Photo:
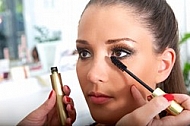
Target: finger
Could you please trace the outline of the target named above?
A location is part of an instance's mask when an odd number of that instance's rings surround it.
[[[69,104],[68,104],[66,108],[66,109],[68,113],[68,117],[70,120],[72,124],[76,119],[76,111],[73,105]]]
[[[72,124],[76,119],[76,111],[74,107],[74,104],[73,99],[68,96],[64,96],[63,100],[66,105],[66,109],[68,114],[68,117],[66,121],[67,125],[72,125]]]
[[[145,104],[146,104],[146,100],[145,100],[139,90],[133,85],[131,88],[131,93],[133,97],[135,100],[135,102],[136,100],[139,107]]]
[[[164,126],[188,126],[190,123],[190,111],[184,110],[182,113],[176,116],[166,116],[162,118],[159,120],[153,120],[151,124],[152,125],[158,125],[160,124]]]
[[[73,99],[68,96],[64,96],[63,99],[64,104],[70,104],[74,106],[74,102]]]
[[[67,118],[66,121],[66,126],[72,126],[72,122],[71,118]]]
[[[51,125],[60,124],[60,120],[58,114],[57,108],[55,106],[48,114],[48,120],[47,120],[49,125]]]
[[[68,85],[64,85],[63,88],[62,88],[65,95],[69,96],[71,91]]]
[[[25,117],[18,125],[43,125],[45,122],[47,118],[47,114],[52,110],[55,104],[56,99],[55,92],[52,90],[50,94],[48,99],[38,108]]]
[[[168,118],[165,119],[166,120],[165,123],[166,124],[170,121],[171,123],[171,125],[178,125],[182,126],[189,125],[190,123],[190,96],[189,96],[185,94],[172,94],[174,97],[175,101],[179,103],[184,109],[180,114],[174,117],[174,116],[169,118],[170,119],[168,122]]]
[[[147,125],[150,121],[162,111],[166,109],[170,104],[167,99],[161,96],[153,98],[150,102],[149,102],[141,107],[137,109],[131,113],[133,117],[136,117],[136,115],[138,119],[138,123],[143,125]],[[142,114],[144,115],[141,115]]]
[[[185,108],[183,109],[190,110],[190,96],[189,96],[185,94],[171,94],[173,95],[176,102],[180,104],[180,105],[184,107]]]
[[[150,95],[148,96],[147,97],[148,102],[149,101],[153,99],[153,97],[154,96]]]
[[[56,95],[54,90],[52,90],[50,94],[48,99],[38,108],[33,112],[37,115],[37,116],[42,117],[46,116],[53,108],[56,102]]]

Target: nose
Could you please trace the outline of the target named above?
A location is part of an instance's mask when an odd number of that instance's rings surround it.
[[[93,83],[95,84],[104,83],[108,81],[108,75],[109,71],[108,73],[109,67],[107,66],[109,66],[106,58],[102,58],[104,59],[94,59],[93,62],[92,62],[87,75],[87,79]]]

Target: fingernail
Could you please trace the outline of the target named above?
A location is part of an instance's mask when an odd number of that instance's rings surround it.
[[[154,96],[151,95],[147,96],[147,100],[150,101],[153,97]]]
[[[53,93],[53,90],[52,90],[49,95],[48,99],[50,99]]]
[[[74,110],[74,106],[72,104],[71,106],[71,110]]]
[[[69,86],[67,85],[65,85],[68,91],[69,90],[70,90]]]
[[[164,94],[163,97],[164,97],[169,101],[170,101],[174,100],[174,96],[171,94]]]
[[[72,100],[68,97],[66,97],[66,101],[69,102]]]

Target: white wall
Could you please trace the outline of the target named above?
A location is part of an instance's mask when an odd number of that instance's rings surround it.
[[[185,9],[186,7],[186,31],[189,32],[190,32],[190,9],[189,4],[190,6],[190,0],[186,0]],[[189,40],[186,47],[187,52],[188,56],[187,57],[189,61],[190,59],[190,50],[187,49],[190,49],[190,40]]]
[[[65,2],[63,2],[65,6],[64,7],[64,11],[63,9],[64,15],[64,24],[66,25],[63,25],[63,40],[69,44],[67,46],[71,47],[75,47],[75,43],[77,36],[78,22],[80,18],[82,12],[85,6],[89,0],[79,0],[81,1],[76,3],[76,0],[62,0]]]
[[[167,0],[167,1],[172,8],[175,14],[178,21],[180,34],[182,36],[184,33],[189,32],[190,32],[190,8],[187,6],[190,5],[190,0]],[[188,43],[184,43],[186,44],[180,45],[180,49],[181,57],[182,65],[187,59],[188,55],[190,55],[190,52],[188,52],[188,47],[190,47],[190,44]]]
[[[36,25],[39,26],[47,26],[47,28],[49,28],[53,30],[61,30],[62,34],[62,41],[64,42],[64,46],[66,46],[69,48],[75,48],[75,43],[77,32],[77,26],[80,15],[86,4],[89,0],[80,0],[80,2],[76,3],[76,0],[23,0],[24,10],[23,15],[24,13],[27,40],[29,49],[33,47],[36,43],[34,39],[35,32],[33,27]]]
[[[186,27],[185,29],[186,25],[186,17],[185,19],[186,13],[185,15],[186,12],[185,11],[186,7],[185,9],[185,4],[186,0],[167,0],[168,4],[170,5],[174,12],[177,19],[179,23],[179,29],[181,33],[182,31],[182,33],[186,31]]]

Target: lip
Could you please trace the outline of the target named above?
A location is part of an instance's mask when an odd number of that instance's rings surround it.
[[[97,92],[90,92],[88,95],[89,98],[92,103],[97,104],[104,104],[111,100],[113,97],[107,95]]]

